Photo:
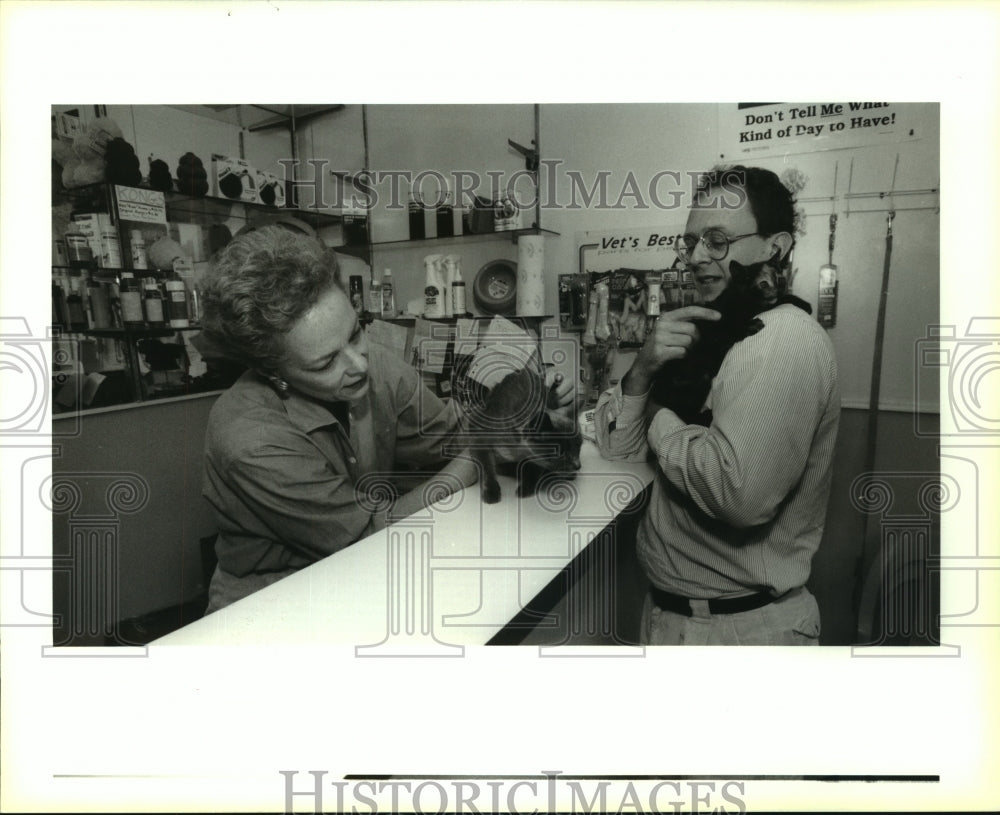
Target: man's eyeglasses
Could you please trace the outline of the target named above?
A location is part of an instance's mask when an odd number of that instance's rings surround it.
[[[674,247],[676,252],[683,262],[690,263],[691,256],[699,242],[704,246],[709,258],[716,260],[722,260],[727,256],[731,244],[747,237],[761,234],[760,231],[732,237],[727,236],[721,229],[713,228],[707,230],[699,237],[692,234],[688,234],[677,236]]]

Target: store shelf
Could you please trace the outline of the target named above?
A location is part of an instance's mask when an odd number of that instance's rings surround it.
[[[281,216],[292,217],[304,222],[315,229],[342,221],[342,211],[338,208],[321,209],[313,208],[305,209],[293,206],[270,206],[262,203],[241,201],[227,198],[210,196],[194,197],[175,191],[165,192],[167,211],[175,217],[182,213],[203,219],[210,218],[227,218],[233,216],[244,218],[249,222],[256,223]],[[233,211],[235,207],[245,207],[245,214]]]
[[[413,325],[419,319],[442,324],[455,324],[459,320],[470,319],[475,320],[488,321],[498,316],[513,322],[522,321],[538,322],[553,318],[555,315],[524,316],[509,314],[483,315],[470,313],[462,317],[450,317],[438,318],[409,315],[402,315],[391,318],[372,318],[367,321],[370,322],[379,319],[396,324],[405,325]]]
[[[549,230],[533,228],[483,233],[467,234],[443,237],[437,237],[388,241],[372,241],[371,246],[376,247],[394,247],[401,248],[407,246],[429,246],[461,242],[471,242],[495,240],[507,240],[516,243],[519,237],[526,235],[541,235],[558,236],[560,233]]]
[[[50,269],[62,273],[67,273],[71,276],[87,277],[100,282],[116,282],[123,272],[132,274],[137,278],[151,277],[160,280],[170,271],[155,269],[142,269],[113,267],[52,265]]]
[[[184,213],[201,218],[227,218],[234,216],[248,220],[256,220],[270,216],[291,216],[303,221],[314,228],[342,221],[342,213],[340,208],[319,209],[290,206],[281,207],[209,195],[195,196],[175,190],[164,191],[165,204],[170,214]],[[53,190],[53,198],[78,204],[82,202],[95,210],[110,211],[111,196],[108,189],[115,186],[108,181],[74,188]],[[153,190],[148,185],[139,185],[136,189]],[[245,207],[244,212],[234,211],[238,207]]]
[[[178,332],[202,331],[201,325],[193,325],[186,327],[161,327],[152,328],[148,327],[142,328],[95,328],[72,332],[88,336],[111,338],[149,338],[171,336]]]

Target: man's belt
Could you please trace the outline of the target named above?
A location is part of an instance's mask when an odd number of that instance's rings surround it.
[[[776,598],[768,592],[759,592],[751,595],[725,599],[711,599],[707,601],[709,610],[713,614],[732,614],[756,609],[772,603]],[[687,598],[665,591],[653,586],[651,589],[652,599],[659,608],[686,616],[693,616],[691,601]]]

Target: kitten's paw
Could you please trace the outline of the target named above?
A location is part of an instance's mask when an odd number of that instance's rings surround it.
[[[488,484],[484,483],[481,490],[481,494],[483,502],[489,504],[494,504],[499,502],[501,497],[501,492],[499,484],[495,482],[492,484]]]

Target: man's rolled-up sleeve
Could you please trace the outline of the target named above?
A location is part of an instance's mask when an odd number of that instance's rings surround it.
[[[595,430],[598,448],[604,459],[637,462],[645,461],[648,453],[645,412],[647,395],[633,396],[624,394],[619,384],[601,394],[595,409]]]

